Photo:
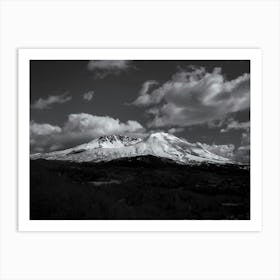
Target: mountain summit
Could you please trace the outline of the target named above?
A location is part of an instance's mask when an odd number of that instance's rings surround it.
[[[209,151],[200,143],[191,143],[186,140],[164,132],[157,132],[151,134],[144,138],[140,138],[127,136],[118,135],[102,136],[87,143],[79,145],[75,147],[64,150],[45,153],[37,153],[31,155],[31,159],[59,160],[81,162],[91,162],[110,161],[115,159],[149,155],[155,156],[161,158],[167,158],[173,160],[178,163],[185,164],[209,162],[219,164],[232,163],[229,159],[217,155]]]

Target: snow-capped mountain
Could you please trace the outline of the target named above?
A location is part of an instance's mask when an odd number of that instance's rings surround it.
[[[197,163],[201,163],[205,162],[223,164],[232,162],[228,159],[217,155],[209,151],[200,143],[191,143],[186,140],[164,132],[156,132],[158,133],[153,133],[143,139],[134,137],[117,135],[105,136],[100,137],[89,142],[75,147],[64,150],[45,153],[37,153],[31,155],[31,159],[36,159],[59,160],[81,162],[91,162],[110,161],[115,159],[139,156],[150,155],[158,157],[171,159],[182,164]]]

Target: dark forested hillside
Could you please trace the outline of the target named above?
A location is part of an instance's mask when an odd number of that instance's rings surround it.
[[[245,166],[204,164],[200,165],[179,165],[170,160],[149,156],[120,159],[105,163],[78,163],[58,161],[38,160],[30,160],[30,219],[37,219],[156,219],[196,219],[200,220],[233,219],[250,219],[250,171]]]

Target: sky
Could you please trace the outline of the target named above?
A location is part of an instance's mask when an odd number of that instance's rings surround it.
[[[66,60],[31,60],[30,65],[30,139],[31,153],[53,151],[63,149],[87,142],[99,136],[114,134],[129,135],[144,137],[152,132],[159,131],[167,132],[186,139],[190,142],[200,142],[208,145],[209,150],[221,155],[243,162],[248,162],[250,158],[250,61],[234,60],[156,60],[141,60],[135,61],[129,60],[98,60],[94,61]]]

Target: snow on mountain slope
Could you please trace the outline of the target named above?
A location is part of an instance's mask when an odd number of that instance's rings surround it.
[[[82,162],[87,162],[92,161],[96,162],[103,161],[108,161],[120,158],[131,157],[146,155],[151,155],[170,159],[183,164],[209,162],[222,164],[231,162],[230,160],[215,154],[209,151],[200,143],[190,143],[184,139],[182,139],[170,134],[162,132],[156,132],[158,133],[153,133],[144,139],[126,136],[113,135],[100,137],[88,143],[82,144],[73,148],[60,151],[45,153],[39,153],[31,155],[31,159],[35,159],[60,160]]]

